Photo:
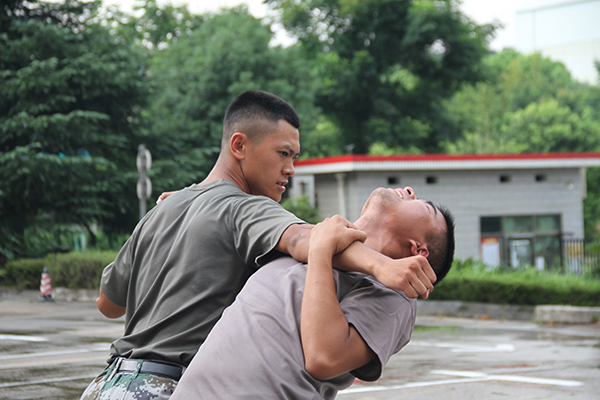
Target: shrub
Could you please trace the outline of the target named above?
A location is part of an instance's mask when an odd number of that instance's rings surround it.
[[[49,272],[53,280],[53,284],[57,286],[69,288],[78,288],[95,289],[99,287],[101,275],[104,267],[114,260],[116,256],[115,252],[110,251],[106,252],[95,252],[58,254],[45,257],[49,261],[48,266]]]
[[[21,259],[19,260],[9,261],[3,268],[2,273],[3,277],[2,286],[14,286],[20,289],[32,289],[37,287],[39,288],[43,268],[46,267],[46,261],[42,259]]]
[[[302,195],[295,198],[290,198],[283,200],[281,204],[283,208],[297,216],[299,218],[309,223],[314,224],[320,223],[322,219],[319,216],[319,210],[312,207],[309,200],[308,195]]]
[[[20,289],[32,289],[39,288],[43,267],[47,268],[51,278],[53,287],[59,287],[93,289],[98,289],[103,268],[115,259],[117,252],[113,251],[97,252],[52,254],[40,259],[21,259],[8,262],[2,269],[3,285],[16,287]]]
[[[470,260],[463,261],[456,261],[447,277],[434,290],[429,298],[433,300],[456,300],[487,303],[504,304],[536,305],[545,304],[564,304],[580,306],[600,306],[600,281],[583,277],[566,276],[542,271],[538,271],[533,268],[517,270],[505,268],[490,268],[481,263]]]

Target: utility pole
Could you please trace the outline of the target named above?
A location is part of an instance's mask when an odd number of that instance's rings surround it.
[[[144,144],[138,145],[138,152],[136,162],[139,173],[139,177],[136,190],[139,201],[139,219],[141,220],[146,213],[147,203],[147,199],[152,195],[152,184],[150,179],[145,174],[151,169],[152,159],[150,151],[146,148]]]

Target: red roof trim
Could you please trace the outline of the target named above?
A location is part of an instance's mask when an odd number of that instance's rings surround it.
[[[408,162],[431,161],[483,161],[506,160],[532,160],[555,159],[587,159],[591,158],[596,159],[600,158],[600,153],[594,152],[581,152],[577,153],[532,153],[510,154],[476,154],[458,155],[436,154],[376,156],[351,154],[347,155],[322,157],[295,161],[295,166],[302,166],[352,162],[386,162],[401,161]]]

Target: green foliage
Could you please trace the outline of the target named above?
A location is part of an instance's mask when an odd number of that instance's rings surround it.
[[[437,286],[430,296],[431,300],[456,300],[500,304],[519,304],[526,305],[557,304],[583,306],[600,306],[600,281],[582,277],[564,276],[536,270],[533,268],[515,271],[508,269],[496,269],[488,267],[478,262],[467,260],[463,262],[456,260],[451,270],[445,279]]]
[[[160,5],[155,1],[138,0],[133,4],[133,15],[123,12],[117,5],[106,5],[106,11],[93,18],[92,23],[110,27],[112,35],[120,39],[140,45],[151,50],[165,48],[178,41],[180,37],[190,35],[204,20],[203,16],[191,14],[186,6],[175,6],[171,4]]]
[[[586,169],[587,189],[587,196],[584,200],[584,223],[585,235],[586,237],[600,241],[600,167]]]
[[[62,254],[51,254],[42,259],[23,259],[10,261],[2,268],[3,286],[14,286],[20,289],[34,289],[39,288],[43,269],[47,267],[53,287],[96,289],[99,287],[101,275],[104,267],[115,259],[117,252],[114,251],[75,253]]]
[[[503,142],[512,143],[512,152],[575,152],[600,150],[600,119],[594,116],[594,112],[588,107],[581,114],[575,113],[567,106],[561,106],[556,100],[552,99],[542,103],[531,103],[525,108],[509,115],[501,129]]]
[[[349,0],[267,0],[268,4],[279,13],[284,27],[298,38],[302,48],[313,63],[316,78],[320,81],[317,102],[327,119],[334,123],[343,134],[331,139],[338,139],[338,148],[345,152],[366,153],[373,142],[381,142],[390,147],[407,147],[414,145],[425,151],[436,150],[438,141],[451,135],[444,112],[438,106],[440,100],[449,96],[464,82],[474,82],[480,78],[479,61],[486,52],[485,43],[494,30],[493,26],[478,26],[460,13],[456,1],[414,1],[378,0],[361,1]]]
[[[107,252],[94,252],[61,254],[51,255],[47,256],[49,273],[53,280],[55,286],[71,288],[80,288],[95,289],[99,287],[102,272],[105,266],[114,261],[117,253],[112,250]]]
[[[509,49],[485,58],[486,81],[473,85],[467,85],[445,104],[456,125],[462,127],[463,139],[446,143],[445,148],[449,153],[496,153],[593,151],[600,149],[600,119],[595,111],[600,104],[600,94],[597,89],[573,81],[564,65],[536,54],[526,56]]]
[[[248,13],[245,7],[238,7],[209,17],[189,36],[183,37],[163,51],[156,53],[150,70],[156,84],[156,91],[151,105],[144,115],[147,121],[146,144],[152,151],[155,162],[150,175],[158,192],[175,189],[202,180],[211,169],[219,153],[222,133],[222,121],[227,107],[233,98],[246,90],[261,89],[274,93],[285,99],[299,112],[303,125],[301,131],[310,130],[315,123],[317,114],[313,102],[313,84],[307,64],[298,49],[269,46],[272,36],[270,29]]]
[[[304,195],[293,198],[284,199],[281,204],[283,208],[292,213],[301,219],[309,223],[314,224],[321,222],[318,208],[313,208],[311,205],[307,195]]]
[[[7,12],[14,17],[0,25],[0,76],[3,83],[0,87],[0,218],[3,222],[0,240],[2,255],[8,258],[24,254],[24,232],[26,227],[34,226],[40,215],[56,224],[77,224],[88,228],[93,223],[100,223],[108,232],[133,227],[127,216],[136,215],[137,201],[123,194],[134,194],[136,174],[134,160],[139,140],[137,130],[140,106],[144,104],[148,89],[144,72],[145,54],[140,49],[112,37],[106,28],[88,22],[96,14],[99,3],[82,3],[72,0],[63,4],[29,3],[16,2],[14,9]]]
[[[15,286],[20,289],[33,289],[39,287],[41,280],[41,275],[44,267],[46,267],[46,261],[42,259],[21,259],[10,261],[1,269],[2,273],[2,286]]]

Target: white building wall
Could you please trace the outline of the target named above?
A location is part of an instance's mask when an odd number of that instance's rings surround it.
[[[455,257],[459,259],[480,258],[480,216],[540,215],[547,214],[561,214],[562,231],[567,237],[583,238],[583,199],[585,195],[585,177],[578,168],[566,169],[524,170],[508,170],[401,172],[352,172],[346,174],[346,200],[347,218],[353,222],[359,217],[364,203],[373,189],[380,187],[400,187],[411,186],[419,198],[427,199],[447,207],[456,218],[456,250]],[[336,179],[333,174],[315,175],[315,190],[321,217],[324,218],[339,213]],[[510,176],[510,182],[500,183],[500,175]],[[389,177],[395,178],[399,184],[388,185]],[[435,177],[438,183],[427,183],[427,177]],[[547,178],[543,181],[536,181],[536,175],[543,175]]]
[[[315,204],[319,209],[320,215],[322,219],[341,213],[338,206],[339,202],[338,200],[337,181],[334,174],[325,174],[321,175],[315,175]]]
[[[594,60],[600,60],[600,0],[560,0],[549,5],[518,11],[516,17],[517,50],[526,54],[538,52],[554,60],[563,62],[574,78],[581,81],[593,84],[598,83],[598,72],[594,65]]]

